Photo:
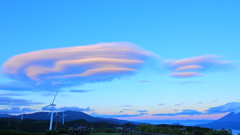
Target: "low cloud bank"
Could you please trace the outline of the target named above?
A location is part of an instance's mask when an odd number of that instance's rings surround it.
[[[22,108],[22,109],[18,107],[13,107],[9,109],[5,108],[7,109],[0,109],[0,113],[5,114],[18,114],[22,113],[33,112],[37,111],[37,110],[29,108]]]
[[[62,107],[58,108],[54,107],[54,111],[94,111],[94,109],[92,109],[89,107],[84,108],[74,107]],[[42,110],[44,111],[48,111],[53,109],[50,107],[43,107]]]
[[[136,117],[140,116],[147,115],[147,113],[131,114],[118,114],[114,115],[102,114],[93,113],[89,115],[92,115],[90,116],[96,117],[111,118],[126,117]]]
[[[191,116],[198,115],[205,115],[218,114],[231,112],[238,113],[240,112],[240,103],[236,102],[229,102],[231,103],[227,103],[227,104],[215,107],[212,107],[207,110],[203,111],[205,112],[200,112],[196,110],[185,109],[180,112],[174,113],[164,113],[152,114],[152,116],[172,116],[187,115]]]

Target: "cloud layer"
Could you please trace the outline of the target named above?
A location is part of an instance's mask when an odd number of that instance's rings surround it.
[[[71,107],[65,107],[55,108],[54,106],[54,111],[94,111],[94,109],[92,109],[89,107],[84,108],[80,108],[75,106]],[[42,110],[47,111],[52,110],[52,108],[50,107],[43,107]]]
[[[13,107],[9,109],[0,109],[0,113],[16,114],[22,113],[33,112],[37,111],[37,110],[29,108],[24,108],[20,109],[19,107]]]
[[[28,91],[31,89],[28,87],[20,86],[18,83],[14,82],[10,82],[3,84],[4,83],[0,83],[0,90],[13,91]]]
[[[152,57],[153,54],[138,47],[129,43],[123,42],[121,43],[101,43],[93,45],[72,47],[64,48],[50,49],[31,52],[18,55],[12,57],[7,61],[3,65],[3,74],[10,78],[24,81],[36,86],[41,89],[43,86],[43,89],[47,87],[62,87],[76,84],[98,82],[105,81],[109,81],[113,79],[128,75],[134,74],[147,63],[148,59]]]
[[[125,114],[117,115],[113,115],[101,114],[93,113],[89,115],[92,115],[90,116],[97,117],[110,118],[126,117],[136,117],[140,116],[147,115],[147,113],[131,114]]]
[[[40,102],[35,102],[31,100],[20,99],[16,99],[7,97],[0,97],[0,105],[16,106],[30,106],[36,104],[44,104]]]
[[[169,76],[183,78],[189,77],[202,76],[204,72],[216,72],[225,71],[230,69],[233,68],[232,63],[233,62],[219,60],[219,57],[215,55],[204,55],[202,56],[187,58],[179,60],[171,60],[165,61],[165,67],[171,71],[172,72]]]
[[[194,110],[186,109],[182,111],[177,113],[164,113],[154,114],[151,116],[172,116],[185,115],[190,115],[191,116],[196,115],[200,115],[204,113]]]
[[[180,112],[174,113],[164,113],[152,114],[152,116],[170,116],[187,115],[191,115],[189,116],[198,115],[205,115],[218,114],[231,112],[238,113],[240,112],[240,103],[236,102],[229,102],[231,103],[227,103],[227,104],[215,107],[212,107],[207,110],[203,111],[205,112],[200,112],[196,110],[185,109]]]
[[[240,103],[236,102],[232,102],[228,103],[224,105],[219,106],[210,108],[209,109],[205,111],[205,113],[210,114],[214,114],[225,113],[230,112],[239,113],[240,111]]]

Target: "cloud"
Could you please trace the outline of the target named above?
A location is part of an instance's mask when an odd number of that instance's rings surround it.
[[[179,82],[168,82],[168,84],[188,84],[192,83],[193,84],[194,83],[199,84],[197,83],[202,83],[204,82],[192,81],[183,81]]]
[[[132,109],[123,109],[123,111],[135,111]]]
[[[31,89],[28,87],[20,86],[18,82],[6,82],[8,83],[3,84],[5,83],[0,83],[0,90],[13,91],[28,91]]]
[[[161,104],[157,104],[160,105],[166,105],[163,103],[159,103]]]
[[[184,78],[198,76],[202,76],[202,74],[194,72],[186,72],[182,73],[174,73],[170,74],[170,76],[175,77]]]
[[[3,69],[2,73],[6,76],[10,78],[19,80],[36,89],[42,89],[51,88],[52,90],[86,83],[100,82],[105,81],[110,81],[114,79],[123,77],[137,73],[148,61],[155,56],[154,54],[144,50],[139,47],[132,44],[124,42],[118,43],[101,43],[93,45],[71,47],[65,48],[61,48],[42,50],[16,55],[12,57],[7,61],[3,65]]]
[[[139,115],[148,115],[148,113],[139,113]]]
[[[16,114],[29,112],[33,112],[37,111],[37,110],[29,108],[22,108],[22,109],[18,107],[13,107],[9,109],[0,109],[0,113],[1,113]]]
[[[83,108],[75,107],[61,107],[57,110],[62,111],[94,111],[94,109],[90,109],[90,107]]]
[[[152,114],[152,116],[171,116],[186,115],[190,115],[191,116],[196,115],[200,115],[205,114],[196,110],[185,109],[185,110],[180,111],[182,112],[174,113],[166,113]]]
[[[153,81],[144,80],[140,80],[137,82],[148,83],[152,83]]]
[[[8,93],[3,92],[5,93],[0,93],[0,96],[24,96],[24,94],[11,93],[7,92]]]
[[[90,114],[91,116],[96,117],[109,118],[125,117],[135,117],[145,115],[147,115],[147,113],[131,114],[133,115],[127,114],[125,114],[113,115],[101,114],[94,113]]]
[[[119,105],[122,107],[132,107],[132,105]]]
[[[236,113],[240,112],[240,103],[236,102],[229,102],[231,103],[227,103],[227,104],[215,107],[212,107],[205,111],[206,114],[217,114],[221,113],[234,112]]]
[[[94,109],[90,109],[90,107],[82,108],[77,107],[73,106],[75,107],[62,107],[58,108],[54,107],[54,110],[57,111],[94,111]],[[45,111],[46,110],[50,110],[53,108],[49,107],[44,107],[41,109]]]
[[[83,93],[93,91],[91,90],[70,90],[70,92],[79,93]]]
[[[220,57],[215,55],[205,55],[201,56],[194,57],[178,60],[171,60],[165,61],[164,67],[174,73],[171,73],[170,76],[175,77],[183,78],[190,77],[200,76],[204,75],[201,73],[210,72],[215,72],[226,71],[235,67],[232,64],[232,62],[219,60]]]
[[[174,104],[174,106],[180,106],[186,103],[181,103],[179,104]]]
[[[200,112],[196,110],[186,109],[182,110],[181,112],[173,113],[164,113],[152,114],[152,116],[170,116],[187,115],[191,116],[196,115],[205,115],[218,114],[234,112],[235,113],[239,113],[240,111],[240,103],[236,102],[231,102],[220,106],[214,107],[208,108],[210,109],[203,111],[205,112]],[[173,111],[177,111],[179,110],[175,110]],[[203,102],[198,102],[201,103]]]
[[[149,112],[146,110],[138,110],[137,112],[143,113],[144,112]]]
[[[16,106],[30,106],[36,104],[44,104],[41,102],[33,102],[32,100],[18,99],[11,98],[7,97],[0,97],[0,105]]]

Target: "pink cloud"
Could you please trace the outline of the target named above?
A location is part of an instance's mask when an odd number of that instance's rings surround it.
[[[137,82],[149,83],[153,82],[152,81],[144,80],[140,80]]]
[[[202,66],[196,65],[191,65],[187,66],[182,66],[175,69],[175,71],[189,70],[194,69],[198,69],[202,68]]]
[[[185,78],[190,77],[198,76],[202,76],[202,74],[194,72],[184,72],[182,73],[174,73],[170,74],[170,76],[175,77]]]
[[[165,67],[174,73],[170,74],[170,76],[174,77],[178,77],[182,78],[189,77],[201,76],[203,72],[216,72],[223,71],[234,68],[235,67],[231,64],[233,63],[228,61],[219,60],[220,57],[215,55],[204,55],[202,56],[187,58],[179,60],[169,60],[165,61]]]
[[[186,103],[181,103],[179,104],[174,104],[174,106],[180,106]]]
[[[155,57],[155,54],[144,50],[137,46],[130,43],[124,42],[118,43],[101,43],[92,45],[71,47],[63,48],[49,49],[30,52],[13,56],[7,61],[3,65],[3,74],[13,79],[23,80],[30,82],[36,86],[48,86],[59,87],[62,85],[70,85],[68,83],[74,84],[74,82],[91,83],[91,82],[108,81],[137,73],[151,58]],[[52,82],[66,82],[57,84]]]

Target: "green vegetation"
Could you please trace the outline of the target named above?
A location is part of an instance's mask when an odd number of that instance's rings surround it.
[[[8,130],[0,130],[0,135],[46,135],[42,133],[30,133],[18,131]]]
[[[89,135],[120,135],[120,133],[92,133]]]
[[[204,128],[196,126],[187,126],[173,125],[169,125],[161,124],[163,125],[158,125],[142,124],[137,127],[136,131],[140,132],[149,133],[153,133],[151,132],[162,134],[167,134],[184,135],[193,135],[191,134],[198,135],[232,135],[232,131],[230,130],[223,129],[219,130],[210,129],[208,128]]]
[[[84,120],[80,119],[74,121],[66,122],[63,126],[59,121],[57,125],[58,133],[60,135],[67,135],[69,127],[73,129],[82,125],[83,126],[89,125],[94,129],[90,130],[90,135],[120,135],[121,131],[122,130],[115,130],[115,127],[123,127],[128,130],[132,129],[132,131],[147,133],[151,133],[153,132],[157,134],[164,134],[187,135],[232,135],[232,134],[231,130],[221,129],[223,130],[217,130],[206,128],[199,127],[195,126],[191,126],[171,125],[162,124],[160,125],[156,125],[146,124],[136,125],[129,123],[124,124],[122,125],[112,124],[105,122],[88,122]],[[56,135],[56,131],[48,131],[49,125],[49,121],[47,120],[35,120],[25,119],[21,121],[22,120],[15,119],[4,118],[0,119],[0,135]],[[55,123],[54,121],[53,128],[55,128]],[[140,134],[133,133],[133,135],[138,135]]]

